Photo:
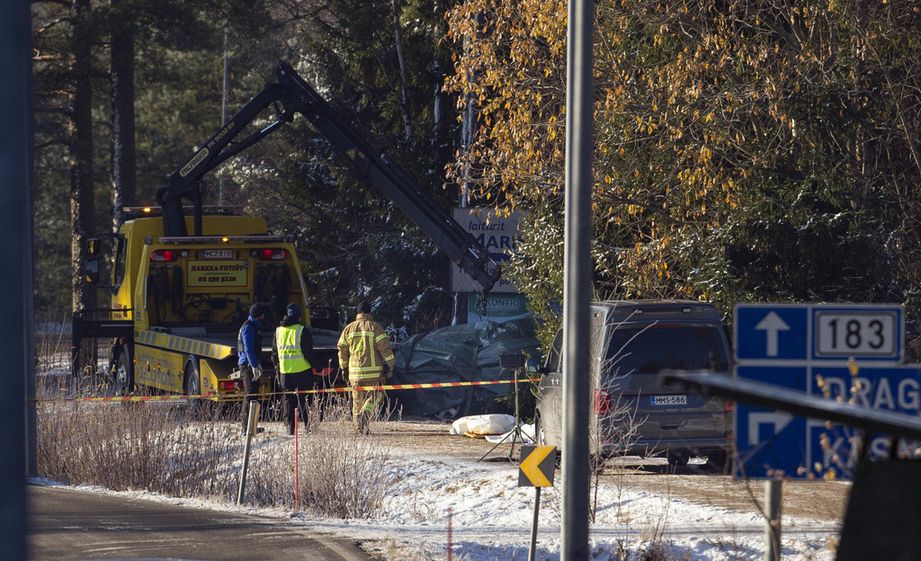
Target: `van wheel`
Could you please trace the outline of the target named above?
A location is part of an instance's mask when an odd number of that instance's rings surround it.
[[[134,373],[130,353],[127,348],[123,346],[119,353],[113,374],[112,387],[114,395],[119,396],[125,396],[130,394],[134,389]]]
[[[687,452],[681,451],[666,451],[666,460],[670,466],[685,466],[689,463],[690,456]]]
[[[540,413],[539,412],[535,416],[534,431],[535,445],[546,445],[546,436]]]
[[[707,458],[706,466],[713,471],[720,474],[727,475],[731,474],[731,470],[732,468],[729,456],[726,452],[716,452],[708,455]]]

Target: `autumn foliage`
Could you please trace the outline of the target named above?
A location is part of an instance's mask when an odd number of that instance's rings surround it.
[[[596,3],[595,60],[594,254],[598,297],[683,297],[715,300],[727,311],[738,300],[897,301],[916,303],[919,241],[916,222],[921,162],[916,132],[921,129],[921,46],[917,32],[921,18],[921,3],[875,1],[738,2],[607,0]],[[449,12],[449,36],[456,44],[455,74],[446,87],[457,93],[460,105],[475,108],[478,128],[473,146],[460,153],[450,170],[456,180],[474,183],[476,196],[501,208],[525,207],[533,224],[511,273],[540,309],[559,296],[562,260],[561,230],[565,149],[566,1],[469,0]]]

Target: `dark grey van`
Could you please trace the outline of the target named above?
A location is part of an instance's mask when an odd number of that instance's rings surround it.
[[[726,470],[731,444],[732,411],[725,400],[689,394],[663,382],[663,373],[673,370],[709,371],[730,375],[730,347],[720,315],[712,304],[693,301],[640,300],[603,302],[592,305],[591,372],[593,393],[589,407],[593,408],[589,430],[593,454],[666,457],[670,464],[685,465],[692,456],[706,456],[711,465]],[[562,447],[562,372],[561,355],[562,335],[559,331],[545,363],[546,371],[541,381],[536,413],[538,441]]]

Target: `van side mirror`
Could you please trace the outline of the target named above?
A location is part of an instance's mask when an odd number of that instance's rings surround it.
[[[542,376],[547,375],[550,371],[546,364],[542,364],[536,365],[527,365],[527,372],[534,374],[538,374]]]

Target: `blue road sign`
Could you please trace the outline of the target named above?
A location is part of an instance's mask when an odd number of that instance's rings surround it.
[[[741,362],[750,361],[839,361],[853,357],[859,360],[897,363],[903,359],[904,343],[904,316],[902,305],[764,304],[738,304],[735,309],[735,326],[736,360]]]
[[[921,365],[900,366],[904,348],[904,313],[901,305],[771,304],[738,304],[735,309],[735,375],[833,399],[849,400],[867,407],[915,414],[919,413]],[[739,453],[736,476],[767,477],[782,471],[787,477],[820,477],[832,471],[836,477],[848,477],[854,464],[856,451],[853,430],[843,426],[827,427],[824,421],[793,417],[789,413],[737,404],[735,416],[736,447]],[[886,441],[871,434],[869,448],[878,455],[887,451]],[[854,358],[859,367],[856,377],[851,375],[847,361]]]
[[[788,413],[739,404],[736,408],[735,434],[739,459],[736,476],[755,478],[776,475],[778,471],[789,477],[822,477],[831,472],[838,478],[849,478],[856,464],[857,456],[856,430],[842,425],[829,426],[824,421],[795,417]],[[877,368],[859,368],[856,376],[851,375],[848,368],[827,366],[786,368],[740,366],[737,371],[740,377],[762,381],[800,390],[808,394],[847,401],[867,407],[916,415],[921,411],[921,364],[899,367]],[[870,435],[868,445],[872,457],[887,457],[889,444],[886,435]]]

